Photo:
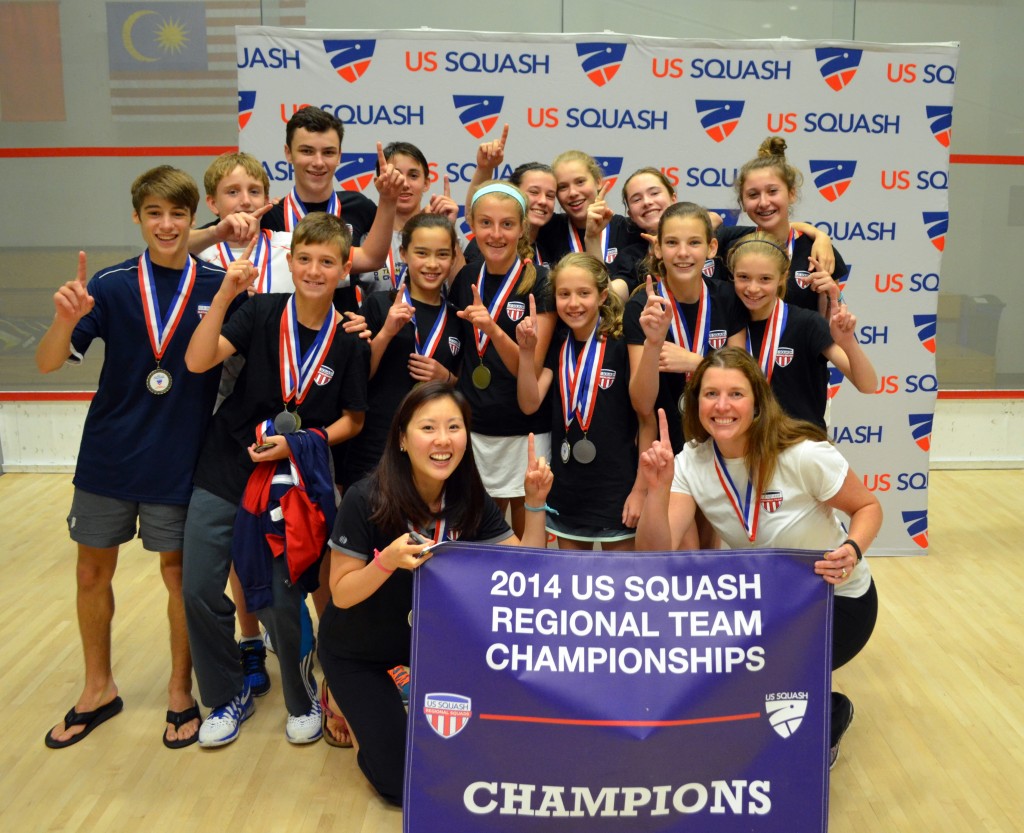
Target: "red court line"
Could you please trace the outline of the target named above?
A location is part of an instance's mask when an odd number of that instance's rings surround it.
[[[1024,165],[1024,156],[996,155],[970,154],[951,154],[949,160],[951,164],[1005,165]]]
[[[88,391],[0,391],[0,401],[18,402],[23,401],[91,401],[95,394]]]
[[[937,398],[945,400],[981,400],[1020,399],[1024,398],[1024,390],[941,390],[937,392]]]
[[[217,156],[226,152],[234,152],[238,150],[238,146],[153,146],[151,147],[69,147],[47,148],[42,147],[30,148],[0,148],[0,158],[25,158],[104,157],[164,157]]]
[[[479,719],[484,720],[577,726],[651,727],[665,727],[720,723],[756,719],[761,717],[760,713],[741,714],[684,720],[664,721],[595,720],[570,719],[512,715],[480,714]]]

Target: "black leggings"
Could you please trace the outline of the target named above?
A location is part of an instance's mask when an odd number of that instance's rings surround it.
[[[325,640],[321,637],[318,648],[318,655],[328,685],[358,744],[357,763],[367,779],[383,799],[394,805],[402,806],[406,742],[407,714],[398,688],[387,670],[404,663],[399,661],[382,663],[339,658],[325,649]]]
[[[875,585],[872,578],[870,586],[862,596],[855,598],[834,596],[832,670],[838,669],[855,657],[867,643],[873,631],[877,619],[878,601]]]

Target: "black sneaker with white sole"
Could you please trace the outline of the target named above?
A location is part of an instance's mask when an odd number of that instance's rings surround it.
[[[831,692],[831,718],[829,770],[834,767],[838,759],[840,742],[854,720],[854,707],[851,699],[838,692]]]

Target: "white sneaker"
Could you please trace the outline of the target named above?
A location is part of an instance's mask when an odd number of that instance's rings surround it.
[[[207,717],[200,726],[198,742],[201,747],[215,747],[225,745],[235,740],[238,736],[241,724],[253,714],[255,709],[255,700],[250,690],[247,686],[242,693],[223,705],[214,709]]]
[[[322,714],[319,702],[314,700],[310,711],[304,715],[296,716],[289,714],[286,723],[286,739],[293,744],[305,744],[317,741],[322,735]]]

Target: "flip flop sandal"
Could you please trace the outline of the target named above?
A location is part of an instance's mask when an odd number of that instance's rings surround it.
[[[340,714],[334,712],[330,709],[328,695],[329,690],[325,679],[322,686],[320,700],[322,718],[322,733],[324,741],[331,746],[341,748],[353,748],[350,731],[345,718]],[[335,731],[349,739],[345,741],[339,741],[334,735]],[[328,726],[328,720],[336,721],[336,725],[332,728]]]
[[[65,729],[74,726],[84,726],[83,731],[61,741],[55,739],[52,735],[52,729],[47,732],[44,741],[48,748],[57,749],[64,748],[76,744],[87,736],[98,726],[121,712],[124,704],[122,698],[116,696],[112,701],[90,712],[79,713],[72,707],[64,717]]]
[[[166,722],[174,726],[176,731],[183,725],[193,720],[203,721],[196,701],[193,706],[185,710],[177,712],[169,710],[166,713]],[[183,739],[168,740],[166,726],[162,734],[163,745],[170,749],[179,749],[189,746],[198,741],[199,734],[198,729],[191,737]]]

